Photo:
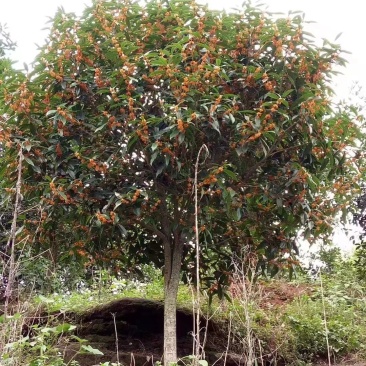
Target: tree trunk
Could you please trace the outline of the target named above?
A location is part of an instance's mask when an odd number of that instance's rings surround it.
[[[168,366],[173,363],[177,363],[177,352],[176,317],[176,312],[177,296],[180,277],[181,264],[183,248],[183,239],[175,236],[174,241],[169,243],[165,243],[164,247],[165,257],[164,282],[164,366]]]

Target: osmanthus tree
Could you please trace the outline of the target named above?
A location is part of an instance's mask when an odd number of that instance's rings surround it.
[[[0,267],[1,274],[0,276],[1,280],[6,274],[6,269],[7,255],[6,244],[10,230],[11,223],[11,219],[13,215],[13,208],[12,202],[8,203],[8,198],[6,193],[1,190],[0,193]],[[14,49],[16,45],[12,40],[9,33],[6,30],[6,26],[1,24],[0,25],[0,93],[2,93],[2,81],[15,72],[12,66],[12,62],[7,56],[7,51],[15,50]],[[3,108],[5,107],[4,103],[0,102],[0,157],[2,157],[4,153],[3,127],[6,122],[7,118]],[[0,288],[0,293],[3,289],[1,283]]]
[[[325,237],[332,232],[332,219],[352,198],[361,174],[362,151],[354,152],[363,142],[357,113],[348,108],[331,109],[329,82],[335,65],[344,63],[339,46],[327,43],[322,47],[316,46],[304,30],[301,15],[276,20],[261,10],[247,5],[233,13],[213,11],[192,1],[146,2],[110,0],[93,2],[80,19],[59,10],[53,21],[48,40],[35,61],[34,70],[25,81],[14,77],[3,80],[2,95],[9,117],[7,124],[2,126],[1,139],[9,146],[3,159],[2,184],[10,193],[15,181],[16,156],[20,148],[24,154],[23,181],[23,198],[29,202],[40,202],[40,216],[26,219],[19,238],[32,238],[39,250],[49,249],[56,261],[71,255],[80,259],[106,261],[121,258],[127,267],[148,259],[164,268],[165,294],[164,346],[165,364],[176,361],[176,297],[182,269],[189,271],[194,265],[195,212],[194,193],[198,189],[198,226],[201,249],[201,268],[210,292],[220,292],[229,274],[231,256],[245,248],[257,254],[263,268],[273,269],[293,266],[296,262],[296,236],[302,231],[307,238]],[[205,144],[209,153],[197,154]],[[198,158],[197,182],[193,179]]]

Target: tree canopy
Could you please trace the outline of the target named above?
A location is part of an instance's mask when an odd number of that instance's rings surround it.
[[[27,76],[11,75],[1,80],[3,113],[8,117],[1,127],[1,141],[7,148],[2,160],[2,185],[11,195],[14,190],[19,149],[24,157],[22,195],[29,205],[37,205],[37,210],[24,216],[24,227],[18,237],[32,242],[38,251],[49,249],[54,259],[77,258],[88,263],[119,261],[121,269],[134,269],[137,263],[150,261],[164,268],[167,308],[176,295],[181,264],[188,274],[193,269],[195,225],[194,188],[199,192],[198,214],[201,251],[201,270],[210,293],[220,292],[228,280],[232,255],[245,248],[257,256],[261,267],[273,271],[296,264],[296,239],[301,233],[310,240],[331,234],[333,218],[348,205],[358,188],[358,182],[363,173],[363,138],[360,127],[362,122],[355,109],[345,106],[332,108],[330,81],[336,65],[345,65],[340,46],[326,42],[319,48],[306,31],[301,14],[278,19],[248,4],[236,12],[228,13],[215,11],[191,1],[147,1],[94,1],[81,18],[59,11],[53,19],[48,40],[36,58],[33,71]],[[197,181],[195,186],[195,162],[199,158]],[[198,154],[204,144],[209,153]]]

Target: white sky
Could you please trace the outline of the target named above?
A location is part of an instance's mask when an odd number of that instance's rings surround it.
[[[290,10],[304,10],[306,20],[316,21],[316,24],[308,24],[307,30],[312,33],[319,39],[326,38],[332,42],[341,31],[342,35],[338,40],[344,49],[353,53],[345,56],[349,62],[348,66],[342,71],[344,75],[336,79],[333,86],[340,98],[348,97],[352,83],[356,81],[362,86],[366,96],[366,74],[363,67],[366,57],[366,48],[364,44],[363,26],[365,21],[363,2],[359,0],[336,1],[332,0],[264,0],[260,2],[266,5],[269,11],[286,13]],[[36,44],[42,45],[48,32],[40,30],[46,27],[47,17],[52,17],[59,6],[63,6],[66,11],[81,13],[86,4],[90,4],[92,0],[0,0],[0,24],[6,23],[13,39],[17,42],[18,46],[16,51],[9,56],[13,59],[18,61],[21,68],[24,62],[31,63],[37,52]],[[243,1],[233,0],[200,0],[201,3],[207,3],[212,7],[218,9],[228,9],[240,5]],[[342,247],[349,247],[347,237],[338,232],[337,240]]]

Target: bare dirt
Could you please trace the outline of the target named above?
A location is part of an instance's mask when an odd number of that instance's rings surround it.
[[[74,321],[79,324],[77,330],[77,336],[88,341],[87,344],[101,351],[105,355],[76,354],[80,347],[78,342],[63,343],[60,347],[65,356],[66,361],[73,359],[77,360],[81,366],[89,366],[108,361],[116,363],[118,355],[119,361],[124,364],[140,366],[154,365],[156,361],[160,360],[163,353],[163,304],[159,302],[135,298],[125,298],[95,308],[80,316],[69,314],[68,316],[75,317]],[[215,361],[217,366],[223,365],[224,354],[226,347],[227,337],[220,326],[210,320],[207,324],[207,334],[206,357],[212,365]],[[192,335],[193,321],[192,312],[180,308],[177,312],[177,337],[179,357],[183,357],[192,354],[193,340]],[[227,366],[240,364],[240,356],[231,353],[227,358]],[[118,354],[116,346],[116,333],[118,337]],[[206,320],[202,319],[202,324],[206,324]]]
[[[281,307],[290,303],[296,299],[304,295],[309,295],[309,296],[313,293],[314,289],[307,284],[293,284],[288,282],[278,281],[272,281],[269,283],[260,283],[258,287],[259,289],[261,301],[260,302],[260,307],[265,308]]]
[[[244,298],[245,293],[250,293],[250,296],[258,301],[260,307],[266,309],[282,307],[300,297],[304,295],[311,295],[315,289],[307,284],[297,284],[281,281],[272,280],[269,282],[261,281],[252,286],[249,282],[245,284],[241,283],[232,283],[229,290],[232,298]]]

